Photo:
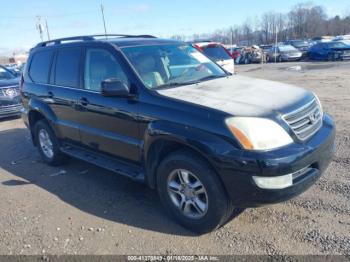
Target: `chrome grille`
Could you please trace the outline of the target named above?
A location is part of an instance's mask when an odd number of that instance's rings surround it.
[[[305,140],[309,138],[317,132],[321,128],[322,124],[322,111],[319,104],[315,98],[314,100],[302,107],[297,110],[287,114],[283,116],[283,118],[291,128],[297,137],[301,140]]]

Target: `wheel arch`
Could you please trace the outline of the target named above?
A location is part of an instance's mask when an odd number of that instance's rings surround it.
[[[144,139],[145,142],[143,150],[143,158],[146,174],[146,183],[152,188],[156,187],[157,170],[162,160],[170,154],[180,150],[185,150],[191,152],[202,159],[212,167],[214,172],[218,175],[220,182],[223,182],[214,163],[213,157],[218,151],[222,151],[232,149],[232,146],[224,140],[214,135],[198,129],[189,128],[183,125],[179,125],[171,123],[157,122],[150,125]]]
[[[28,105],[28,119],[29,127],[31,134],[32,140],[35,146],[36,146],[35,140],[34,137],[34,129],[36,122],[42,120],[46,120],[51,128],[56,121],[56,118],[53,112],[49,107],[49,106],[37,100],[31,100]]]

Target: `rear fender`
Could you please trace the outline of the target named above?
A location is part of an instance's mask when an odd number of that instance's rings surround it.
[[[57,122],[57,118],[56,116],[50,107],[45,103],[38,99],[33,98],[29,100],[28,107],[28,111],[27,109],[28,115],[29,124],[30,128],[32,134],[33,132],[33,123],[30,122],[30,117],[31,113],[35,112],[40,113],[43,117],[49,124],[57,136],[55,126]]]

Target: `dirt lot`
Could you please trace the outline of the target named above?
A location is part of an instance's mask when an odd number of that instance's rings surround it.
[[[236,66],[239,74],[275,80],[299,85],[316,92],[323,103],[324,109],[334,117],[337,125],[337,153],[328,170],[317,184],[300,196],[288,202],[257,209],[248,209],[237,218],[215,232],[198,237],[185,230],[167,217],[156,194],[142,185],[112,174],[104,170],[76,160],[72,160],[64,166],[59,168],[50,167],[42,163],[36,149],[32,146],[28,132],[20,119],[7,119],[0,122],[0,254],[277,254],[281,255],[298,254],[350,254],[350,175],[350,62],[338,63],[289,63],[265,65],[263,69],[258,65]]]

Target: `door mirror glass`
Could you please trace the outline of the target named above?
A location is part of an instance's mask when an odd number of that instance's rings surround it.
[[[101,92],[103,96],[126,97],[128,97],[130,94],[130,90],[127,84],[126,83],[114,78],[110,78],[103,81],[102,80],[101,87]]]

